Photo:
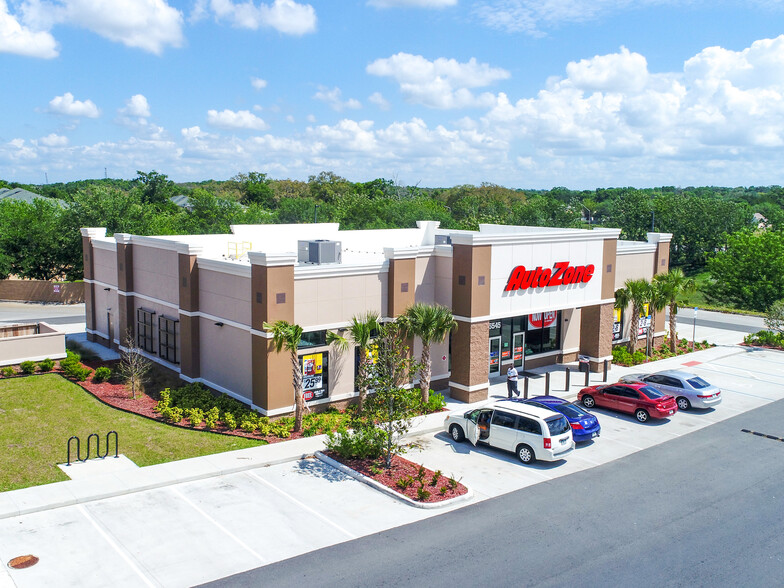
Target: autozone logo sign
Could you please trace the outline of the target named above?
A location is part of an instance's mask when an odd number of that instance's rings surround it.
[[[531,288],[539,288],[584,283],[588,283],[594,275],[595,266],[591,264],[584,266],[572,266],[567,262],[556,262],[553,267],[544,269],[540,266],[535,269],[527,270],[525,266],[520,265],[514,268],[508,280],[505,291],[524,290]]]

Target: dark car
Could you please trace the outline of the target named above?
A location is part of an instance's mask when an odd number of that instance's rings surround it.
[[[546,395],[548,396],[537,396],[526,400],[520,399],[515,400],[536,406],[544,407],[562,414],[566,417],[569,422],[572,429],[573,440],[577,443],[584,442],[600,436],[601,428],[597,417],[593,415],[577,404],[570,402],[558,397]]]
[[[601,407],[619,411],[634,415],[639,422],[645,422],[652,418],[668,418],[677,412],[678,408],[674,397],[660,392],[651,386],[643,384],[636,384],[614,383],[616,384],[592,386],[584,388],[578,393],[578,399],[586,408]]]

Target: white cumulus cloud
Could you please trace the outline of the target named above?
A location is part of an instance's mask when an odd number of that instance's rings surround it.
[[[264,27],[272,28],[282,33],[299,36],[316,31],[317,21],[315,10],[310,4],[300,4],[292,0],[275,0],[271,5],[261,2],[257,7],[252,0],[241,3],[236,3],[231,0],[210,0],[209,6],[218,19],[229,21],[233,26],[255,30]]]
[[[0,0],[0,53],[10,53],[30,57],[50,59],[59,56],[58,45],[52,34],[45,30],[36,30],[22,25],[14,15],[10,14],[6,0]]]
[[[251,77],[251,84],[253,88],[257,90],[261,90],[267,87],[267,81],[263,79],[255,77]]]
[[[66,24],[87,29],[109,40],[156,54],[160,54],[166,46],[179,47],[183,44],[183,17],[181,12],[171,6],[164,0],[25,0],[23,7],[25,20],[47,30],[58,24]]]
[[[145,96],[141,94],[136,94],[127,100],[124,107],[119,110],[120,114],[127,116],[134,117],[146,118],[150,117],[150,110],[148,102]]]
[[[243,129],[261,131],[265,130],[269,128],[265,121],[247,110],[233,111],[226,109],[220,112],[216,110],[212,109],[207,112],[207,119],[208,123],[219,128],[230,129]]]
[[[49,103],[49,111],[54,113],[77,117],[97,118],[100,112],[97,106],[89,99],[84,101],[75,100],[73,94],[67,92],[62,96],[58,96],[52,99]]]
[[[388,58],[377,59],[368,65],[366,70],[369,74],[394,79],[399,85],[401,91],[410,102],[422,104],[429,107],[443,109],[488,106],[494,101],[492,95],[486,93],[476,97],[470,89],[486,86],[497,81],[510,78],[509,72],[501,68],[495,68],[485,63],[478,63],[474,57],[467,62],[461,63],[453,59],[439,58],[431,61],[421,56],[401,52]]]
[[[368,101],[375,105],[382,110],[390,110],[390,104],[384,97],[380,92],[375,92],[369,96]]]
[[[48,135],[39,139],[38,139],[37,143],[46,147],[64,147],[68,145],[68,138],[64,136],[59,135],[52,133]]]
[[[342,91],[337,87],[331,89],[321,86],[312,98],[325,102],[334,110],[339,112],[345,109],[357,109],[361,108],[361,103],[357,100],[352,98],[344,101],[342,98]]]

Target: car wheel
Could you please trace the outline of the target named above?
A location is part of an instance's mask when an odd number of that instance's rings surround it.
[[[594,398],[590,395],[585,395],[582,399],[582,404],[587,408],[592,408],[595,406],[595,402]]]
[[[677,403],[678,409],[683,411],[688,410],[692,407],[688,399],[684,397],[678,397],[677,399]]]
[[[450,435],[454,441],[459,442],[464,441],[465,437],[464,433],[461,427],[456,424],[452,424],[449,429]]]
[[[649,414],[646,410],[642,409],[637,409],[635,412],[635,416],[638,421],[642,423],[647,422],[649,419]]]
[[[517,447],[516,453],[518,457],[523,464],[532,464],[535,460],[535,454],[532,448],[526,445],[521,445]]]

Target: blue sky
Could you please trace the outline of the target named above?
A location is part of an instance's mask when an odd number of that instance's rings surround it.
[[[784,1],[547,0],[0,0],[0,67],[4,82],[0,100],[0,179],[38,184],[101,177],[129,178],[154,169],[176,181],[224,180],[240,172],[261,171],[274,179],[302,179],[329,170],[356,182],[382,178],[429,187],[488,182],[515,188],[723,185],[780,185],[784,148]]]

